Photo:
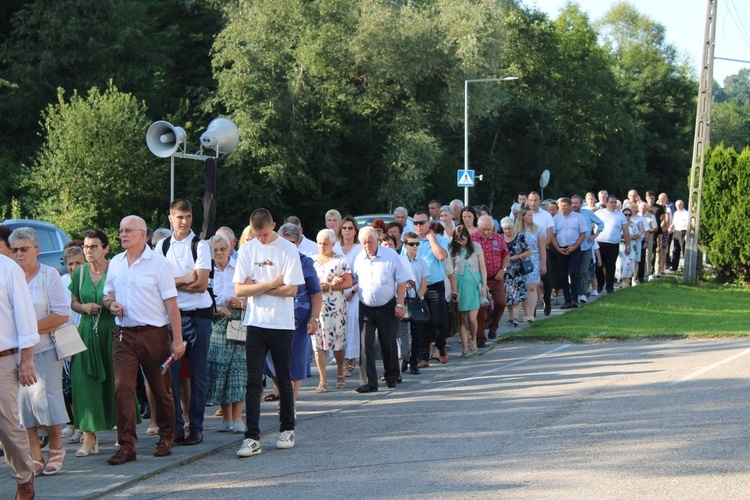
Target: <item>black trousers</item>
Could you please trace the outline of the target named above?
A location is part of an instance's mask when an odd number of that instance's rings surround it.
[[[598,283],[597,284],[599,293],[606,286],[607,293],[613,293],[614,287],[616,264],[617,258],[619,254],[619,243],[607,243],[601,242],[599,243],[602,262],[602,267],[597,267],[596,271]]]
[[[541,276],[541,281],[544,287],[543,294],[543,301],[546,308],[549,304],[551,307],[551,297],[554,287],[554,281],[553,276],[555,272],[558,272],[556,257],[558,253],[552,248],[547,248],[547,261],[547,273]]]
[[[445,354],[445,348],[448,331],[448,310],[447,303],[445,299],[445,285],[443,281],[439,281],[428,286],[424,297],[430,309],[431,319],[430,323],[420,325],[422,342],[419,354],[419,360],[428,360],[430,353],[430,343],[434,341],[441,354]]]
[[[671,267],[672,271],[677,271],[679,266],[681,255],[684,251],[685,237],[686,231],[681,231],[675,230],[673,234],[673,253],[671,261]]]
[[[579,290],[579,270],[581,251],[577,249],[569,255],[558,253],[557,258],[561,286],[564,294],[565,303],[571,303],[578,300]]]
[[[394,298],[381,307],[370,307],[361,302],[359,306],[360,344],[360,384],[378,388],[378,378],[376,364],[376,357],[374,345],[376,332],[381,346],[386,382],[396,383],[400,373],[396,340],[396,334],[399,320],[395,315],[396,299]]]

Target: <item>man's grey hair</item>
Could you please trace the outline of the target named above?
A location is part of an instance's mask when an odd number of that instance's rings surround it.
[[[121,221],[121,223],[129,219],[135,222],[136,229],[146,231],[149,230],[145,221],[142,217],[135,215],[126,215]],[[170,234],[171,236],[171,231]]]
[[[33,228],[29,227],[21,227],[14,230],[9,237],[9,242],[12,247],[17,240],[29,240],[35,248],[40,248],[40,241],[38,236],[36,232]]]
[[[360,229],[358,236],[359,241],[362,242],[370,237],[372,237],[377,240],[379,236],[377,230],[371,226],[367,226]]]
[[[511,207],[511,212],[519,212],[522,208],[521,204],[517,203],[513,203]]]
[[[450,202],[450,205],[454,205],[460,209],[463,209],[464,207],[463,201],[462,201],[459,199],[455,199]]]
[[[209,242],[212,249],[218,241],[219,241],[223,242],[231,251],[231,244],[228,239],[226,235],[217,233],[209,240]]]
[[[393,213],[394,215],[394,216],[398,213],[403,213],[408,216],[408,210],[404,207],[400,206],[395,208]]]
[[[151,240],[153,245],[154,245],[163,239],[171,237],[172,234],[170,230],[166,228],[160,228],[155,230],[152,236]]]
[[[444,205],[440,207],[440,212],[446,211],[453,215],[455,211],[454,210],[452,206],[448,205]]]
[[[302,238],[302,234],[299,226],[293,223],[289,222],[284,224],[279,228],[278,232],[279,236],[284,237],[292,237],[295,243],[299,243]]]
[[[216,230],[217,233],[222,232],[220,233],[224,233],[231,239],[236,239],[235,233],[234,232],[230,227],[226,226],[223,226]],[[231,247],[231,241],[229,244],[230,244]]]
[[[488,215],[483,215],[478,218],[477,224],[477,228],[483,222],[487,222],[494,227],[494,221],[492,217]]]

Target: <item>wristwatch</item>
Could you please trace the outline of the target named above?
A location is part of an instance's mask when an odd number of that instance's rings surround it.
[[[397,302],[396,307],[399,308],[403,309],[404,307],[404,305],[402,304],[398,304]]]

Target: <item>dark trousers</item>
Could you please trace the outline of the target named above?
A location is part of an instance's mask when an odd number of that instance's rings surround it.
[[[677,271],[682,253],[684,252],[684,247],[685,237],[686,231],[679,231],[675,230],[673,234],[673,253],[671,263],[671,267],[672,271]]]
[[[272,329],[248,326],[246,342],[247,379],[246,400],[246,420],[247,428],[244,437],[256,440],[260,439],[259,421],[260,417],[260,400],[263,389],[263,372],[265,359],[270,350],[276,373],[276,380],[280,397],[280,432],[295,429],[294,402],[290,367],[291,363],[293,338],[294,330],[286,330]]]
[[[396,298],[379,307],[370,307],[360,301],[359,308],[360,342],[360,384],[378,388],[378,378],[376,366],[376,356],[374,347],[376,330],[381,347],[386,382],[396,383],[400,373],[396,340],[396,335],[399,321],[395,314]]]
[[[431,319],[430,323],[422,325],[422,343],[419,354],[420,360],[429,360],[430,351],[430,343],[434,341],[441,354],[445,354],[445,349],[448,326],[448,312],[447,303],[445,299],[445,283],[441,281],[427,286],[427,290],[424,297],[430,309]]]
[[[187,342],[185,354],[190,370],[190,396],[188,412],[190,429],[203,431],[203,424],[205,411],[207,384],[207,375],[208,355],[212,325],[211,319],[198,317],[182,316],[182,327],[183,339]],[[180,373],[184,357],[171,364],[172,378],[172,390],[174,397],[176,427],[181,430],[184,426],[184,422],[180,394]]]
[[[409,360],[410,366],[416,368],[420,358],[420,353],[423,343],[424,329],[425,325],[418,323],[411,323],[410,328],[412,340],[411,341],[411,350]]]
[[[600,293],[605,286],[605,283],[607,293],[613,293],[614,288],[616,261],[619,254],[619,244],[615,243],[609,243],[599,242],[602,261],[602,267],[597,267],[596,271],[598,283],[598,290]]]
[[[578,295],[588,295],[590,267],[593,259],[593,253],[591,248],[580,251],[580,256],[578,276]],[[576,296],[573,300],[577,300]]]
[[[541,281],[543,285],[543,301],[546,308],[549,304],[551,307],[551,297],[554,287],[554,280],[553,276],[558,272],[557,261],[556,259],[557,253],[553,248],[547,248],[547,273],[541,276]]]
[[[578,300],[579,282],[580,278],[579,273],[579,269],[581,253],[579,248],[569,254],[558,253],[557,258],[560,279],[565,301],[565,303],[570,303]]]
[[[136,427],[138,419],[138,409],[135,403],[135,390],[138,369],[142,368],[154,397],[155,408],[152,408],[152,413],[158,426],[158,433],[161,440],[172,442],[174,435],[175,423],[173,395],[171,385],[171,372],[161,373],[161,365],[171,354],[171,336],[166,326],[135,332],[114,327],[113,353],[115,384],[115,398],[116,402],[115,413],[118,437],[121,450],[134,452],[137,444]]]
[[[648,236],[638,243],[641,247],[641,258],[639,264],[638,272],[637,277],[639,283],[643,283],[645,278],[647,257],[647,246]]]
[[[488,277],[487,285],[492,295],[493,307],[490,319],[489,330],[494,332],[498,329],[500,320],[506,306],[506,300],[504,280],[497,280],[492,277]],[[477,333],[477,343],[486,342],[485,327],[487,307],[480,307],[477,316],[477,322],[478,326]]]

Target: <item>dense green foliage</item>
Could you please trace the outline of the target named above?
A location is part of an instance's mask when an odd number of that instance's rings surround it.
[[[708,250],[708,256],[715,269],[718,280],[750,282],[750,248],[747,244],[747,236],[750,232],[750,147],[745,148],[740,155],[732,148],[721,145],[710,150],[706,156],[702,197],[703,201],[700,234],[701,241]]]
[[[114,228],[122,214],[137,211],[154,224],[163,226],[168,197],[168,160],[153,157],[144,145],[148,123],[162,118],[187,129],[189,153],[196,151],[198,137],[212,116],[225,115],[237,122],[242,136],[239,148],[219,161],[218,223],[241,229],[253,207],[266,206],[279,218],[295,212],[311,232],[321,226],[324,210],[334,207],[345,213],[381,212],[402,204],[415,211],[433,197],[446,202],[463,194],[455,185],[456,170],[463,167],[464,80],[515,75],[518,81],[469,85],[470,166],[485,177],[471,193],[472,202],[492,205],[496,215],[504,215],[516,192],[536,189],[540,172],[550,168],[553,177],[544,195],[555,196],[604,188],[623,197],[629,187],[666,191],[674,198],[686,196],[696,83],[664,38],[664,29],[622,2],[594,25],[575,3],[567,6],[555,20],[514,0],[315,0],[263,0],[219,2],[215,0],[9,0],[0,9],[0,118],[5,132],[0,141],[0,206],[18,196],[25,215],[54,221],[74,235],[87,225]],[[204,172],[197,161],[177,160],[175,195],[192,200],[199,221]],[[740,92],[740,81],[729,90]]]

